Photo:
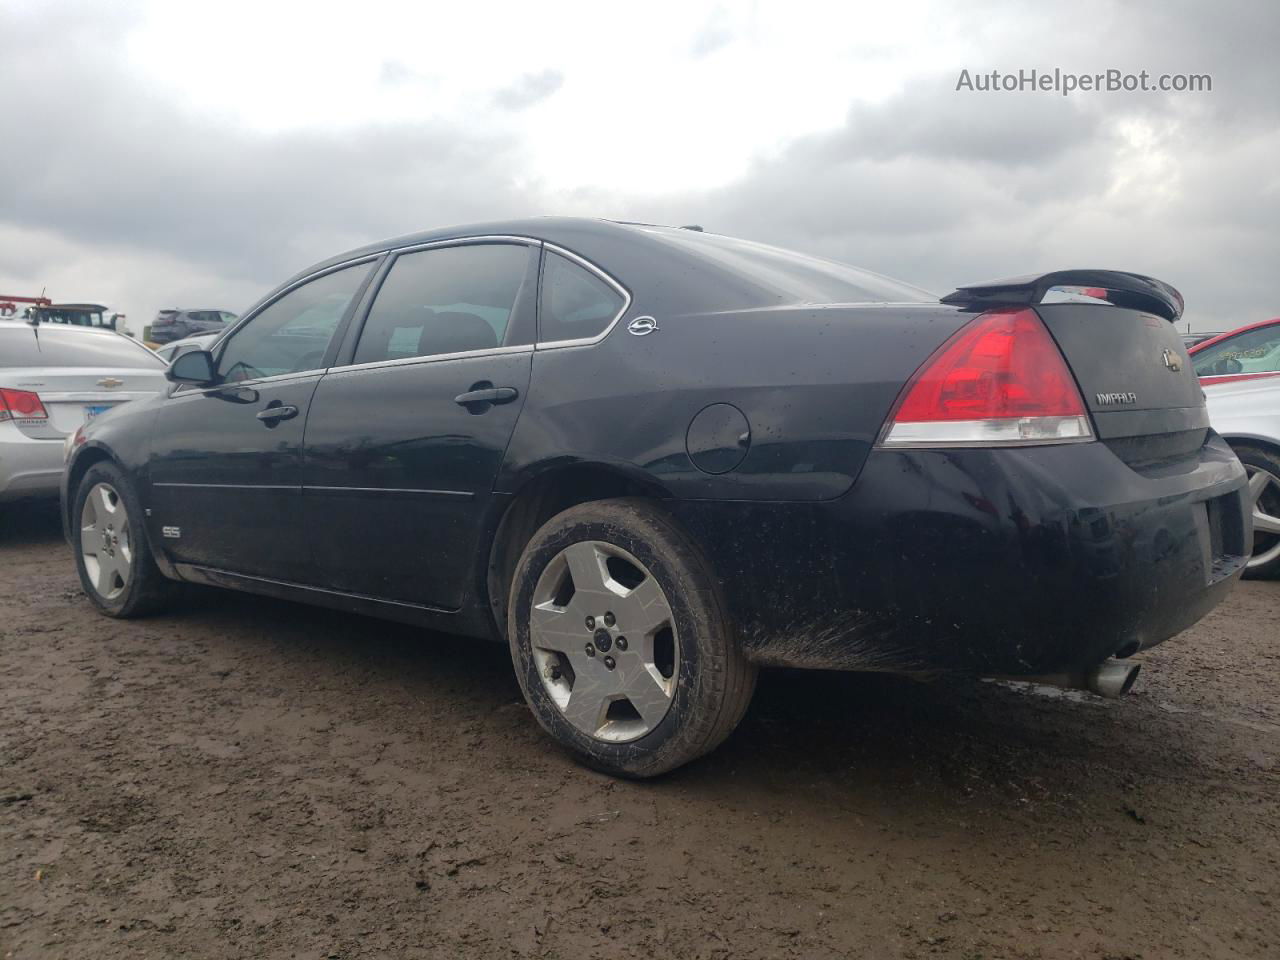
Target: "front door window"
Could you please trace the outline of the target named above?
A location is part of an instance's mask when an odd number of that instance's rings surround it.
[[[219,377],[224,382],[236,382],[321,369],[329,346],[339,325],[355,296],[373,268],[372,263],[361,263],[326,274],[288,292],[259,312],[243,327],[230,337],[218,360]]]

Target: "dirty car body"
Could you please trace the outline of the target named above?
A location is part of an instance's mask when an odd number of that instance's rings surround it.
[[[573,503],[617,496],[649,498],[689,534],[719,583],[738,644],[758,664],[900,672],[1030,676],[1075,671],[1152,646],[1187,628],[1224,598],[1244,564],[1248,517],[1244,470],[1208,424],[1202,395],[1175,326],[1182,298],[1159,282],[1111,271],[1077,271],[975,285],[944,298],[818,258],[687,230],[572,219],[537,219],[440,230],[376,244],[315,265],[269,295],[220,340],[212,360],[220,380],[132,404],[84,427],[63,486],[71,491],[94,462],[113,461],[131,478],[147,511],[145,534],[165,575],[388,617],[479,637],[505,633],[510,578],[523,545],[549,516]],[[904,422],[900,413],[931,364],[985,323],[994,342],[1017,326],[1051,352],[1081,409],[1040,431],[1037,420]],[[431,356],[416,355],[424,340],[371,325],[398,259],[501,246],[513,276],[510,311],[493,332],[461,335]],[[291,328],[313,346],[301,369],[227,368],[226,354],[277,298],[343,270],[352,270],[334,315]],[[615,310],[548,321],[553,271],[582,270],[615,291]],[[468,328],[491,315],[477,297],[432,313]],[[1044,294],[1064,284],[1090,288],[1094,302],[1048,303]]]

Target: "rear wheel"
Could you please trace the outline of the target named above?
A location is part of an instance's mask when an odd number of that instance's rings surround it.
[[[1251,502],[1254,528],[1252,555],[1246,566],[1245,577],[1257,579],[1280,577],[1280,457],[1268,449],[1246,444],[1234,445],[1235,452],[1245,466],[1249,479],[1249,497]]]
[[[79,485],[72,514],[74,548],[77,568],[84,592],[101,612],[111,617],[128,618],[155,612],[178,590],[178,585],[164,577],[155,564],[143,526],[144,514],[128,479],[115,464],[101,463],[89,468]]]
[[[543,728],[587,765],[619,775],[643,778],[664,773],[712,750],[732,732],[744,713],[754,688],[755,672],[733,637],[718,586],[698,550],[664,512],[643,499],[616,499],[589,503],[566,510],[537,531],[523,552],[512,583],[507,630],[516,672],[528,703]]]

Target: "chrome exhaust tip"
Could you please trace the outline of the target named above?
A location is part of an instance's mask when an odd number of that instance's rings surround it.
[[[1141,664],[1137,663],[1108,659],[1094,668],[1085,675],[1084,687],[1093,693],[1102,697],[1112,699],[1120,697],[1128,693],[1132,687],[1140,671]]]
[[[1082,673],[1067,673],[1033,676],[998,676],[993,679],[1035,684],[1077,690],[1085,690],[1103,698],[1114,699],[1125,695],[1130,691],[1140,671],[1141,664],[1112,658]]]

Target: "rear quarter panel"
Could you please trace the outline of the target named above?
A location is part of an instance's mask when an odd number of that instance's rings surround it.
[[[529,398],[512,439],[497,489],[512,493],[541,471],[577,462],[606,463],[647,476],[677,498],[810,501],[833,499],[850,489],[900,389],[917,367],[971,316],[952,307],[929,305],[799,306],[665,316],[648,310],[640,297],[607,338],[592,346],[540,349],[535,352]],[[711,475],[695,467],[685,443],[691,421],[705,406],[730,403],[744,414],[751,432],[745,458],[730,472]],[[656,315],[658,331],[643,337],[628,334],[627,321],[641,315]]]

